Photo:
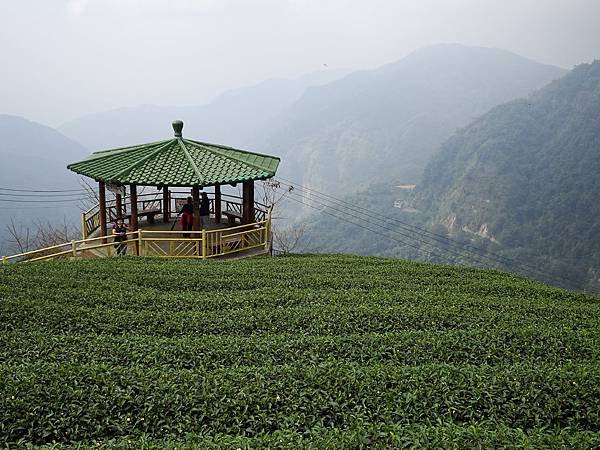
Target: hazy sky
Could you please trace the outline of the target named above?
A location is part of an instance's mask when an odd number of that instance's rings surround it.
[[[113,108],[143,104],[188,105],[206,102],[222,91],[276,77],[292,77],[327,68],[372,68],[399,59],[418,47],[447,42],[503,48],[536,60],[569,68],[578,63],[600,59],[600,0],[13,0],[0,0],[0,112],[19,115],[54,126],[81,115]]]

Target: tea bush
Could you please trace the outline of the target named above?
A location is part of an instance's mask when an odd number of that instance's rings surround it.
[[[506,273],[366,257],[309,255],[229,261],[172,261],[130,258],[21,264],[0,267],[0,441],[3,445],[100,446],[119,448],[270,447],[280,448],[385,447],[570,447],[591,448],[600,446],[600,299],[565,291]]]

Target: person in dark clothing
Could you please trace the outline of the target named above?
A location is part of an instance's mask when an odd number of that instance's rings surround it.
[[[123,218],[117,218],[112,228],[112,234],[114,237],[115,247],[117,256],[125,256],[127,248],[127,244],[122,243],[127,240],[127,232],[128,226],[124,222]]]
[[[201,228],[203,229],[208,227],[210,211],[210,204],[209,199],[206,192],[202,192],[201,199],[200,210]]]
[[[192,197],[188,197],[187,202],[182,208],[181,213],[180,211],[181,217],[181,225],[183,231],[192,231],[193,227],[193,213],[194,209]],[[190,233],[183,233],[183,237],[188,238],[191,236]]]

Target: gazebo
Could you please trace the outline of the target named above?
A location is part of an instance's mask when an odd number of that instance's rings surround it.
[[[254,181],[272,178],[275,174],[281,159],[276,157],[188,139],[182,136],[183,122],[178,120],[172,123],[175,134],[173,139],[121,148],[94,152],[84,160],[70,164],[66,167],[75,173],[94,179],[98,184],[98,205],[85,213],[82,218],[82,232],[84,241],[95,235],[101,237],[104,244],[108,241],[108,223],[118,217],[129,218],[129,233],[139,232],[141,219],[146,218],[149,227],[144,229],[144,235],[156,226],[155,216],[162,216],[163,223],[169,223],[189,194],[193,199],[194,208],[193,223],[194,237],[200,239],[198,233],[202,231],[199,211],[201,190],[212,187],[211,212],[215,224],[221,224],[223,216],[227,217],[230,230],[239,232],[252,229],[252,225],[266,219],[268,206],[255,203],[254,194]],[[237,203],[230,198],[224,199],[221,192],[221,186],[242,184],[241,202]],[[155,188],[152,199],[140,198],[138,190],[141,186]],[[170,188],[192,188],[177,199]],[[162,230],[162,240],[175,240],[167,230]],[[141,230],[136,237],[136,253],[140,254],[138,241],[141,237]],[[107,200],[107,189],[114,194],[114,198]],[[207,237],[203,234],[202,246],[206,246]]]

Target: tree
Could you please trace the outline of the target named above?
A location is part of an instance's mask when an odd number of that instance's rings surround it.
[[[286,224],[289,219],[281,215],[282,211],[282,204],[285,198],[295,189],[292,185],[287,188],[283,188],[278,180],[269,179],[262,182],[262,203],[271,208],[271,212],[273,241],[273,251],[280,254],[298,253],[306,249],[308,243],[302,241],[306,231],[306,225],[302,223]]]

